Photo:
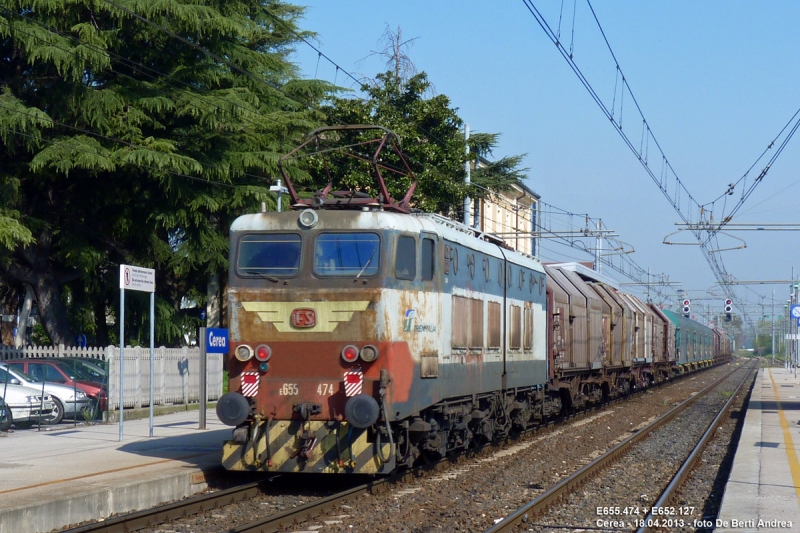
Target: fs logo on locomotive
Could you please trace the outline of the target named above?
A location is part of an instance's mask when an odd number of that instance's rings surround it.
[[[370,301],[334,301],[312,302],[274,302],[251,301],[240,303],[247,312],[255,312],[262,321],[270,323],[281,333],[291,332],[295,328],[300,328],[313,332],[329,333],[334,331],[340,322],[349,322],[355,312],[366,310],[369,305]]]
[[[411,332],[414,320],[416,316],[416,310],[412,309],[408,309],[405,314],[403,326],[403,332]]]
[[[316,313],[314,309],[304,308],[293,310],[291,316],[293,326],[297,328],[310,328],[316,326]]]

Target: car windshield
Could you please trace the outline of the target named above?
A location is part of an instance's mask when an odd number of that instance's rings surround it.
[[[249,234],[242,237],[239,243],[236,265],[238,273],[245,276],[274,276],[287,277],[296,275],[300,269],[301,246],[302,242],[300,236],[295,234]]]
[[[371,233],[325,233],[318,236],[316,241],[314,263],[314,272],[321,276],[353,276],[358,277],[375,275],[378,271],[380,255],[380,240],[377,234]]]
[[[91,376],[96,380],[100,380],[107,375],[107,371],[101,367],[92,362],[84,360],[78,359],[71,359],[69,365],[73,361],[77,362],[83,372]]]
[[[75,361],[72,362],[60,361],[55,363],[59,368],[73,379],[88,381],[97,381],[95,377],[94,377],[83,369],[79,362]]]
[[[19,376],[20,380],[26,381],[30,383],[35,383],[39,381],[35,378],[21,371],[15,370],[13,372],[8,372],[8,368],[4,366],[0,366],[0,382],[4,383],[7,379],[9,381],[15,377]]]

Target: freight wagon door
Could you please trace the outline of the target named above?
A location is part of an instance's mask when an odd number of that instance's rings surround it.
[[[608,333],[609,334],[608,353],[607,357],[610,366],[616,367],[621,366],[623,361],[622,350],[624,340],[623,307],[615,297],[611,293],[612,290],[599,283],[592,283],[591,286],[608,307],[610,321]]]
[[[586,298],[566,277],[563,272],[556,268],[548,267],[547,271],[553,281],[567,294],[569,302],[568,320],[570,331],[570,348],[568,352],[568,360],[564,362],[564,367],[571,369],[589,369],[589,341],[587,303]]]
[[[552,321],[551,336],[552,340],[551,349],[553,354],[554,370],[564,370],[569,368],[572,360],[572,333],[569,316],[570,312],[569,298],[567,294],[552,277],[550,267],[546,267],[547,279],[546,287],[552,296],[552,302],[547,309]]]
[[[604,357],[607,352],[604,348],[603,315],[608,315],[609,311],[608,307],[597,295],[580,277],[577,273],[563,269],[559,269],[569,281],[578,293],[585,298],[587,315],[586,320],[588,339],[588,344],[587,351],[588,359],[587,363],[593,369],[597,369],[603,367],[604,363]]]

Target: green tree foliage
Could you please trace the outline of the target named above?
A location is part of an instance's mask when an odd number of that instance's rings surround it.
[[[465,163],[490,154],[497,143],[498,134],[475,134],[469,138],[470,150],[468,155],[463,131],[464,123],[446,95],[427,96],[431,91],[431,85],[425,72],[404,79],[391,70],[377,76],[375,80],[360,87],[369,97],[365,99],[337,97],[327,110],[330,124],[378,124],[395,132],[401,140],[404,156],[418,179],[418,187],[412,201],[413,206],[423,211],[453,214],[460,209],[466,196],[479,197],[486,195],[486,189],[504,190],[524,179],[526,169],[518,168],[523,155],[504,158],[474,171],[472,180],[480,187],[464,185]],[[339,178],[345,186],[356,189],[369,189],[373,182],[367,174],[366,165],[339,156],[335,160],[341,172]],[[402,196],[410,184],[408,180],[394,179],[392,172],[386,172],[387,184],[391,195],[396,199]],[[401,162],[387,154],[387,163],[396,168],[401,168]],[[324,175],[319,171],[313,184],[317,187],[324,179]],[[351,142],[365,138],[350,138]]]
[[[47,334],[55,342],[72,343],[73,332],[83,331],[100,344],[115,340],[106,318],[118,309],[118,265],[123,262],[157,269],[157,342],[173,343],[198,321],[181,311],[182,298],[203,303],[207,276],[227,269],[227,229],[234,216],[272,200],[267,188],[276,176],[277,158],[297,144],[302,135],[319,125],[320,115],[308,109],[332,91],[328,83],[300,80],[288,56],[302,32],[295,26],[304,9],[275,0],[0,0],[0,275],[5,283],[32,285]],[[126,330],[146,338],[147,301],[133,297],[126,311]]]

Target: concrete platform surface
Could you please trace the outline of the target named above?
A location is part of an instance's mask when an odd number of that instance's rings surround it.
[[[149,437],[149,419],[123,421],[124,437],[120,443],[118,423],[75,427],[63,424],[49,431],[25,430],[0,436],[0,533],[38,533],[120,513],[143,509],[191,495],[206,489],[206,474],[220,465],[222,442],[230,436],[230,429],[218,420],[213,410],[207,410],[207,430],[198,430],[198,410],[155,417],[154,422],[154,437]]]
[[[720,533],[739,532],[800,532],[800,435],[800,380],[789,370],[781,368],[761,368],[755,381],[733,467],[725,492],[715,531]]]

